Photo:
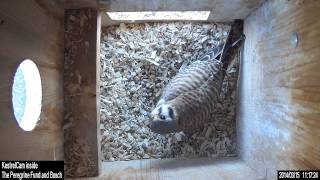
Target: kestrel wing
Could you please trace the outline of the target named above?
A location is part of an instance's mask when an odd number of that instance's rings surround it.
[[[210,60],[208,61],[196,61],[191,64],[182,71],[177,74],[169,83],[165,88],[162,94],[161,100],[162,99],[166,100],[164,101],[169,101],[175,98],[181,94],[197,89],[205,83],[209,78],[213,71],[214,72],[218,72],[221,64],[218,60]]]

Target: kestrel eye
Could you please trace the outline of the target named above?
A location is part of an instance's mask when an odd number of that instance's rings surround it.
[[[160,119],[165,120],[165,116],[164,115],[160,115]]]

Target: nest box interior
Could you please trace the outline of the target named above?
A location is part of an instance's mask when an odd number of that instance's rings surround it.
[[[67,177],[92,177],[106,179],[275,179],[279,169],[320,169],[320,123],[319,95],[320,89],[320,56],[319,11],[320,1],[311,1],[240,0],[235,2],[218,0],[208,1],[177,0],[155,1],[56,0],[52,1],[30,0],[31,1],[3,0],[0,4],[0,77],[2,81],[0,88],[0,160],[65,160],[65,173]],[[212,124],[194,137],[205,137],[200,141],[185,140],[183,135],[174,134],[162,137],[150,133],[143,125],[143,118],[157,100],[160,91],[184,63],[198,58],[211,48],[224,41],[229,24],[236,19],[243,19],[243,32],[246,37],[234,67],[229,69],[231,74],[229,81],[236,87],[223,97],[227,99],[234,94],[237,99],[229,99],[234,113],[231,125],[224,128],[232,127],[231,133],[223,135],[223,131],[219,131],[221,124]],[[25,61],[29,62],[30,71],[23,68]],[[221,121],[227,122],[227,112],[221,116]],[[225,110],[228,105],[221,103],[221,109]],[[119,143],[111,151],[112,142]],[[190,17],[186,16],[187,11],[195,13]],[[137,120],[132,124],[126,124],[131,119]],[[130,91],[139,95],[134,99]]]

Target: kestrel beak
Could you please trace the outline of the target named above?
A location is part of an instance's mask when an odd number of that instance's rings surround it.
[[[149,117],[150,117],[152,121],[155,120],[159,120],[160,118],[160,117],[157,111],[153,111],[149,113]]]
[[[152,120],[156,120],[160,119],[159,115],[158,114],[154,114],[152,115],[151,116]]]
[[[160,120],[159,115],[153,115],[152,118],[153,118],[151,122],[148,125],[149,128],[154,132],[160,134],[166,134],[170,133],[177,132],[177,126],[176,122],[172,120],[168,121]]]

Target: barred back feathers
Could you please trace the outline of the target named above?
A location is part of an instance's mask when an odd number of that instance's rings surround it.
[[[215,51],[211,51],[204,56],[199,60],[192,63],[188,66],[180,70],[177,75],[173,78],[165,88],[158,104],[153,112],[155,123],[151,127],[155,132],[163,134],[173,132],[183,131],[186,133],[192,133],[203,126],[203,124],[209,120],[220,93],[223,77],[224,75],[221,62],[215,59],[217,52]],[[162,127],[161,121],[167,122],[171,120],[174,122],[170,123],[175,127],[170,128],[166,127]],[[173,113],[172,117],[168,114],[166,109],[171,109]]]
[[[164,90],[160,99],[160,100],[151,114],[153,119],[150,125],[151,130],[157,133],[163,134],[182,131],[187,134],[191,134],[196,131],[212,118],[211,115],[215,107],[221,90],[222,82],[231,59],[230,57],[236,50],[239,46],[237,44],[244,39],[243,30],[243,20],[235,20],[230,31],[226,42],[223,46],[219,46],[208,53],[199,60],[192,63],[185,68],[181,69],[178,73],[169,83]]]

